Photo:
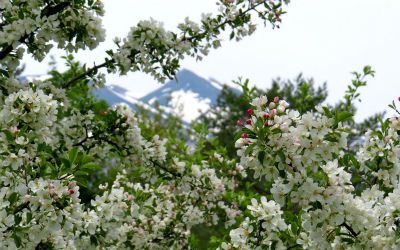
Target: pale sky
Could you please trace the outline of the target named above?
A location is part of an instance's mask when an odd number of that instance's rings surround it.
[[[198,74],[212,77],[223,83],[228,83],[241,77],[250,79],[250,83],[261,88],[269,87],[272,79],[277,77],[294,79],[301,71],[305,77],[313,77],[317,85],[327,81],[329,94],[328,102],[333,104],[343,97],[345,91],[353,78],[350,72],[355,71],[361,72],[365,65],[370,65],[376,72],[375,78],[368,78],[368,86],[361,89],[362,102],[358,104],[359,112],[355,120],[359,120],[378,111],[388,110],[387,116],[395,114],[386,106],[394,100],[400,105],[397,100],[400,95],[400,81],[397,73],[400,73],[400,0],[384,0],[380,1],[364,0],[293,0],[285,9],[288,13],[282,16],[281,28],[272,30],[270,25],[264,27],[261,21],[255,20],[259,25],[256,33],[239,42],[231,41],[226,37],[221,48],[211,51],[209,56],[198,62],[191,58],[181,61],[181,67],[191,70]],[[201,13],[216,12],[217,8],[215,1],[207,0],[103,0],[106,12],[103,23],[107,31],[106,41],[94,51],[82,51],[76,56],[79,60],[90,65],[103,63],[106,56],[104,51],[114,47],[112,40],[115,36],[125,37],[130,27],[135,25],[141,20],[152,18],[164,22],[166,29],[176,31],[175,27],[188,15],[193,22],[200,20]],[[108,84],[117,84],[143,95],[161,86],[150,77],[141,73],[132,73],[127,76],[107,76]],[[48,68],[26,57],[26,74],[45,74]],[[57,57],[65,54],[61,51],[50,52]]]

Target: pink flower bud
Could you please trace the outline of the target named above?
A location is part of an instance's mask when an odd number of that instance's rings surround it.
[[[251,119],[247,119],[249,120],[246,120],[246,124],[251,124]]]
[[[276,104],[273,102],[272,101],[269,105],[270,110],[271,109],[275,108]]]
[[[101,114],[103,114],[103,111],[101,110],[98,112]]]
[[[269,114],[264,114],[263,117],[265,119],[269,119]]]
[[[277,114],[277,111],[275,109],[270,111],[270,116],[273,117]]]
[[[275,103],[279,101],[279,97],[277,95],[274,99],[274,101]]]
[[[241,135],[241,138],[247,138],[248,136],[248,134],[244,133]]]
[[[14,133],[18,133],[19,132],[17,126],[12,126],[11,128],[11,132]]]
[[[69,192],[71,195],[75,193],[75,192],[72,188]]]
[[[267,121],[264,125],[264,127],[268,127],[269,125]]]
[[[60,197],[56,195],[57,196],[54,196],[55,201],[56,200],[60,199]]]
[[[248,109],[247,112],[247,114],[251,115],[252,113],[253,115],[253,110],[252,109]]]
[[[242,120],[238,120],[237,123],[237,125],[242,126],[243,126],[243,121]]]
[[[74,181],[73,181],[69,183],[68,187],[71,189],[75,187],[77,183]]]

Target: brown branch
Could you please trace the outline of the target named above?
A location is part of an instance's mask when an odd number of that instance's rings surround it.
[[[289,250],[294,248],[298,246],[300,246],[300,244],[295,244],[291,246],[286,249]]]
[[[340,225],[346,227],[347,230],[350,231],[351,234],[355,237],[359,236],[358,235],[352,228],[353,227],[349,226],[346,222],[344,222]]]
[[[364,180],[371,188],[373,185],[373,184],[367,180],[358,173],[350,171],[348,172],[351,174],[359,176],[362,180]]]
[[[77,80],[78,80],[86,76],[90,75],[93,71],[103,67],[107,66],[107,62],[105,62],[101,64],[93,67],[80,75],[77,76],[62,85],[62,88],[66,88],[70,85]],[[115,60],[113,59],[111,60],[108,61],[110,62],[114,62]]]

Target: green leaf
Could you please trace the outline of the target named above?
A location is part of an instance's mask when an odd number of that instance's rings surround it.
[[[292,222],[291,227],[292,232],[296,235],[298,235],[298,227],[296,223],[294,222]]]
[[[89,154],[85,156],[84,157],[82,161],[82,163],[83,165],[89,162],[92,162],[93,160],[93,158],[94,154],[92,153],[90,154]]]
[[[286,176],[286,171],[284,170],[280,170],[278,171],[280,176],[280,177],[285,178]]]
[[[77,157],[78,153],[78,147],[76,146],[72,148],[69,154],[69,161],[71,165],[74,163]]]
[[[88,176],[90,174],[88,172],[82,171],[76,171],[74,174],[75,176],[82,175]]]
[[[4,70],[5,69],[0,69],[0,74],[1,74],[8,78],[10,77],[8,71]]]
[[[101,170],[103,169],[99,166],[95,164],[91,163],[88,163],[84,165],[80,168],[83,169],[90,169],[97,170]]]
[[[28,212],[26,215],[27,223],[28,225],[30,222],[33,218],[32,213]]]
[[[258,160],[259,160],[261,164],[263,164],[265,156],[265,151],[260,151],[258,155]]]
[[[16,192],[14,192],[9,196],[8,201],[10,202],[10,206],[11,206],[16,202],[18,195],[18,193]]]
[[[10,131],[5,129],[1,130],[3,132],[6,134],[7,140],[11,142],[14,141],[14,137]]]
[[[84,187],[88,188],[89,186],[89,182],[86,180],[82,178],[80,178],[74,177],[74,180],[79,184]]]
[[[277,153],[283,163],[285,163],[286,159],[286,157],[282,150],[282,149],[278,151],[277,152]]]
[[[249,145],[245,151],[244,154],[246,157],[256,145],[254,142],[253,144]]]
[[[23,127],[23,128],[20,129],[19,134],[25,133],[28,127],[29,127],[26,123]]]
[[[263,122],[262,118],[259,117],[257,120],[256,125],[259,129],[262,129],[264,125],[264,120]]]
[[[154,212],[156,212],[155,208],[152,206],[143,206],[148,209],[149,209]]]
[[[230,35],[230,40],[232,40],[233,39],[235,35],[234,31],[232,31]]]
[[[353,116],[355,115],[351,113],[346,111],[338,111],[337,116],[338,123],[339,122],[343,121]]]
[[[330,118],[332,117],[332,113],[331,113],[330,109],[329,109],[326,107],[322,107],[327,117]]]
[[[20,248],[22,243],[22,241],[20,237],[14,233],[12,236],[14,238],[14,242],[15,242],[17,248]]]
[[[99,244],[96,236],[92,235],[90,236],[90,240],[91,244],[94,244],[92,245],[98,246],[98,244]]]

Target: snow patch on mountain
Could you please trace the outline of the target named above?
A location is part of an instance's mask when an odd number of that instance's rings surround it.
[[[171,101],[174,105],[178,105],[182,104],[182,113],[183,115],[182,119],[187,122],[189,123],[193,121],[198,118],[198,117],[209,109],[211,102],[212,101],[208,98],[204,98],[200,99],[198,93],[195,93],[189,90],[189,91],[180,90],[171,93]]]

